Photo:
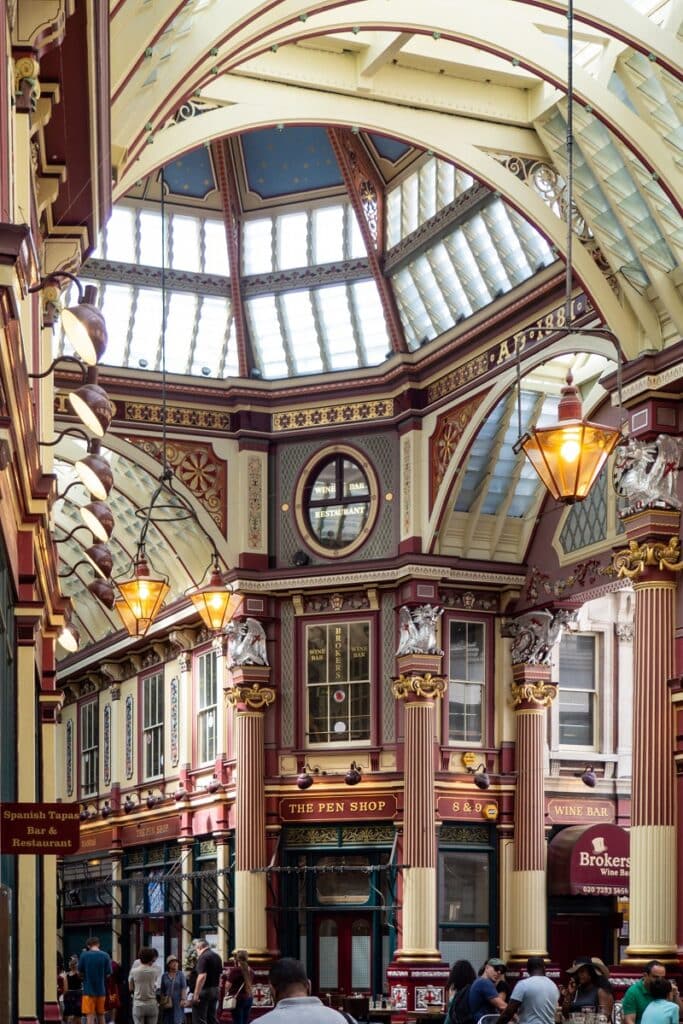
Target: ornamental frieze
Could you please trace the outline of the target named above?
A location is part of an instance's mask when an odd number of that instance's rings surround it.
[[[166,422],[168,426],[202,430],[216,431],[223,433],[230,430],[231,423],[230,414],[222,410],[198,408],[193,406],[184,406],[169,404],[166,410]],[[163,420],[163,408],[161,403],[124,401],[122,415],[124,420],[128,422],[155,425],[161,425]]]
[[[495,611],[498,607],[498,599],[496,595],[490,594],[475,593],[469,590],[465,591],[439,590],[439,602],[446,607],[468,610]]]
[[[430,385],[427,390],[427,397],[430,404],[444,398],[452,397],[456,391],[470,384],[489,372],[516,358],[518,352],[524,351],[527,346],[536,341],[547,342],[549,331],[563,328],[567,325],[566,308],[563,304],[507,338],[456,367]],[[573,298],[570,319],[571,324],[589,311],[590,307],[585,295],[581,294]]]
[[[166,441],[165,452],[165,460],[167,465],[172,468],[177,479],[188,489],[216,523],[223,534],[226,530],[227,486],[227,463],[215,455],[211,444],[187,441]],[[161,464],[164,462],[162,442],[152,439],[127,436],[125,440]]]
[[[278,432],[306,429],[314,427],[343,425],[391,418],[394,414],[394,399],[382,399],[343,403],[326,406],[318,406],[273,414],[273,431]]]

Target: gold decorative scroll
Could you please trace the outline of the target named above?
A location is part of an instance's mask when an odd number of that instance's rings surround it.
[[[640,575],[647,567],[656,567],[661,571],[668,571],[677,572],[683,569],[683,564],[680,537],[672,536],[668,541],[646,542],[642,544],[635,540],[630,541],[628,547],[615,553],[612,563],[613,570],[619,577],[633,579]]]
[[[444,678],[440,676],[435,676],[430,673],[422,675],[416,674],[400,676],[393,681],[392,688],[393,695],[398,699],[404,699],[414,695],[427,699],[442,698],[446,690],[446,683]]]

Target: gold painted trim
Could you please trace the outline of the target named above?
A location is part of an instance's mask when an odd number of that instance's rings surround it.
[[[683,563],[680,537],[671,535],[668,542],[658,541],[641,544],[636,540],[631,540],[626,548],[617,551],[613,557],[612,564],[613,571],[621,578],[625,577],[633,579],[641,575],[646,567],[656,567],[660,571],[679,572],[683,567]]]
[[[431,701],[443,697],[446,690],[446,683],[444,677],[435,676],[430,673],[423,675],[414,674],[409,676],[401,675],[392,682],[392,693],[396,699],[405,699],[413,694]]]

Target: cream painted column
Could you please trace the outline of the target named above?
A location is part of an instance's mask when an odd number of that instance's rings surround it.
[[[626,518],[627,535],[631,541],[629,548],[615,554],[614,566],[618,573],[633,580],[635,596],[634,644],[632,801],[630,840],[629,946],[626,953],[626,963],[641,963],[653,958],[671,961],[677,960],[676,923],[677,899],[677,843],[673,713],[667,684],[675,673],[675,625],[676,572],[683,568],[678,532],[680,515],[672,511],[646,510]]]
[[[116,963],[121,964],[122,950],[122,925],[120,915],[122,911],[123,901],[123,886],[115,884],[121,882],[123,878],[123,872],[122,868],[123,858],[123,851],[117,848],[110,851],[112,879],[112,916],[111,939],[111,956]]]
[[[36,737],[40,730],[37,716],[36,655],[34,642],[35,608],[24,611],[21,606],[15,606],[17,695],[16,720],[16,750],[29,752],[29,757],[35,758]],[[13,894],[18,936],[35,935],[35,922],[44,911],[39,899],[39,865],[37,856],[24,855],[16,857],[16,890]],[[38,956],[31,958],[24,957],[16,966],[18,975],[18,1019],[23,1022],[41,1019],[43,1006],[37,1006]],[[17,775],[17,802],[35,803],[39,801],[38,778],[34,769],[35,762],[20,767]]]
[[[516,961],[524,961],[531,955],[547,956],[547,898],[544,796],[544,755],[546,739],[546,713],[557,692],[557,685],[551,682],[550,666],[522,663],[513,665],[512,704],[515,712],[517,784],[515,798],[513,852],[513,868],[510,878],[510,898],[508,902],[510,913],[510,957]]]
[[[435,707],[445,690],[445,680],[440,676],[441,654],[408,654],[397,658],[400,675],[393,682],[394,697],[405,702],[404,783],[404,823],[403,859],[407,866],[403,873],[402,947],[395,954],[395,962],[442,961],[437,945],[437,882],[436,859],[437,846],[434,805],[434,741],[436,733]]]
[[[56,799],[56,786],[55,715],[62,702],[62,694],[56,691],[44,692],[40,696],[42,757],[42,800],[47,803],[54,803]],[[58,932],[57,923],[57,856],[42,856],[42,910],[43,932],[43,965],[57,964]],[[59,1008],[56,1001],[54,978],[49,970],[44,970],[42,975],[43,987],[43,1007],[40,1016],[43,1021],[59,1020]]]
[[[226,700],[234,706],[234,730],[236,769],[234,913],[235,927],[235,948],[246,949],[253,960],[268,959],[266,906],[267,902],[265,808],[265,709],[275,701],[275,690],[268,685],[271,669],[266,665],[241,665],[231,667],[233,685],[226,690]]]

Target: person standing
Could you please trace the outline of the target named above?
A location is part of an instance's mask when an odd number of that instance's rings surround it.
[[[236,998],[236,1004],[232,1012],[232,1018],[233,1024],[247,1024],[253,1002],[252,990],[255,976],[248,962],[248,954],[246,950],[236,950],[233,959],[233,965],[227,975],[228,988],[226,994]]]
[[[343,1015],[335,1010],[324,1005],[319,998],[310,995],[310,983],[303,963],[293,958],[282,958],[273,964],[269,973],[269,981],[276,1007],[261,1017],[259,1023],[267,1021],[271,1024],[341,1024],[345,1021],[354,1020],[348,1015]]]
[[[69,959],[68,969],[65,975],[65,986],[63,1002],[63,1016],[66,1024],[76,1024],[80,1021],[82,1014],[82,980],[78,970],[78,957],[72,955]]]
[[[148,947],[142,947],[139,952],[139,964],[131,969],[129,976],[129,989],[133,995],[132,1004],[132,1014],[135,1024],[157,1024],[159,1009],[156,996],[157,992],[157,973],[153,965],[155,949]]]
[[[469,1005],[471,1016],[475,1024],[485,1015],[504,1011],[507,1004],[504,995],[499,992],[497,986],[504,978],[506,970],[506,964],[499,958],[491,957],[487,961],[479,978],[469,988]]]
[[[83,980],[82,1013],[87,1017],[87,1024],[95,1024],[96,1017],[99,1024],[105,1024],[105,1002],[107,987],[107,980],[112,971],[111,961],[109,955],[100,949],[100,941],[98,937],[92,936],[87,940],[85,949],[79,958],[78,971]]]
[[[216,1024],[216,1014],[220,979],[223,971],[223,961],[216,951],[211,949],[208,942],[204,937],[197,941],[198,958],[196,967],[197,977],[193,994],[193,1001],[192,1024]]]
[[[187,982],[184,972],[179,969],[178,957],[171,955],[166,959],[166,971],[162,974],[159,991],[160,995],[160,1003],[162,1010],[162,1024],[183,1024],[184,1018],[184,1005],[187,995]]]
[[[505,1024],[517,1013],[519,1024],[554,1024],[556,1010],[559,999],[559,991],[556,985],[545,973],[545,964],[542,957],[532,956],[527,959],[527,977],[518,981],[513,990],[508,1004],[499,1017],[497,1024]]]

